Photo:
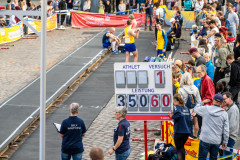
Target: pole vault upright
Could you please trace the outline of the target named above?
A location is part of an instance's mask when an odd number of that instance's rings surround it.
[[[39,153],[39,160],[45,160],[45,135],[46,117],[45,111],[46,105],[46,66],[45,61],[46,39],[46,14],[47,14],[46,10],[47,2],[46,0],[42,0],[41,17],[41,58],[40,62],[41,66],[40,81],[40,134]]]

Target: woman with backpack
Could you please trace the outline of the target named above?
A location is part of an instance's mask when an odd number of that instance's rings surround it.
[[[181,96],[184,102],[185,106],[189,108],[192,111],[196,104],[201,102],[201,99],[200,94],[198,89],[193,83],[192,77],[190,73],[187,72],[183,74],[180,81],[180,87],[178,92]],[[198,121],[196,116],[194,119],[194,131],[192,135],[192,129],[191,131],[192,136],[195,138],[196,138],[199,130]],[[190,127],[192,128],[192,126]]]
[[[179,94],[175,94],[173,97],[174,108],[173,112],[172,109],[169,113],[170,117],[174,120],[174,141],[177,151],[177,159],[180,160],[185,160],[185,152],[184,145],[186,142],[191,132],[191,117],[189,109],[184,105],[184,101],[183,100]]]

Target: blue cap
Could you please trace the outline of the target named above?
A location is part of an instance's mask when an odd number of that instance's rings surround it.
[[[213,97],[214,100],[219,102],[223,102],[224,99],[223,98],[222,94],[215,94],[214,99]]]
[[[146,56],[144,60],[144,62],[148,62],[150,58],[147,56]]]
[[[197,33],[197,29],[193,29],[193,33]]]

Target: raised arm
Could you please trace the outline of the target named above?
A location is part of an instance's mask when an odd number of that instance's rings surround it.
[[[128,34],[132,36],[137,39],[138,39],[139,35],[139,30],[138,28],[135,34],[133,30],[128,31]]]

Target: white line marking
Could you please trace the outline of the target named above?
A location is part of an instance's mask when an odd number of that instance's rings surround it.
[[[167,62],[171,62],[169,61],[172,60],[172,52],[171,52],[168,57],[167,60]]]
[[[66,86],[67,86],[68,83],[78,75],[81,71],[87,67],[87,65],[91,64],[92,62],[93,64],[93,60],[97,58],[99,55],[99,53],[100,55],[103,50],[101,50],[96,56],[92,58],[92,60],[91,60],[86,64],[77,72],[65,83],[50,97],[48,99],[46,102],[47,104],[60,90]]]
[[[27,122],[30,118],[32,118],[33,115],[40,110],[40,107],[38,107],[35,111],[20,124],[13,132],[0,146],[1,149],[2,147],[7,141],[11,139],[14,134]],[[65,83],[49,98],[48,99],[46,102],[47,104],[49,100],[50,101],[52,98],[53,97],[64,87],[76,76],[77,76],[78,73],[82,71],[86,66],[87,68],[87,66],[92,60],[90,61],[75,74]],[[102,50],[94,57],[92,58],[94,59],[104,50]]]
[[[105,30],[107,29],[105,29],[103,30],[97,34],[89,40],[84,44],[78,48],[69,55],[59,62],[50,68],[47,72],[47,73],[49,72],[58,65],[64,61],[73,54],[86,45],[92,40],[100,34]],[[22,92],[27,88],[34,83],[39,79],[41,78],[39,77],[37,78],[30,83],[19,91],[14,95],[3,103],[0,107],[0,109],[7,103],[10,101]]]
[[[0,146],[1,149],[5,143],[7,143],[14,135],[29,119],[33,118],[33,115],[39,111],[40,109],[40,107],[38,107],[34,112],[19,125],[12,133]],[[65,84],[61,86],[61,88],[65,86],[67,82],[71,81],[71,79],[79,73],[84,68],[88,65],[88,63],[92,62],[92,60],[96,58],[100,53],[101,55],[103,50],[104,52],[104,49],[102,49],[99,53],[82,68],[72,77],[68,80]],[[25,89],[37,80],[37,79],[35,80],[31,83],[25,87],[15,95],[8,100],[9,101],[15,97],[19,94]],[[81,47],[80,47],[68,56],[48,70],[49,71],[58,64],[63,61],[68,57],[71,55],[79,49],[83,47],[82,45]],[[96,36],[104,31],[104,30],[102,31],[96,35],[87,42],[83,45],[85,45],[91,40],[96,37]],[[59,89],[45,102],[47,103],[51,98],[52,97],[57,93]],[[0,106],[0,108],[5,104],[7,103],[7,102]],[[124,32],[122,31],[118,36]]]
[[[39,111],[40,107],[38,109],[34,111],[31,115],[20,124],[12,133],[0,146],[1,149],[6,142],[7,144],[7,140],[8,142],[11,137],[12,139],[12,135],[13,137],[14,135],[20,128],[21,127],[30,119],[31,119],[34,114]]]

